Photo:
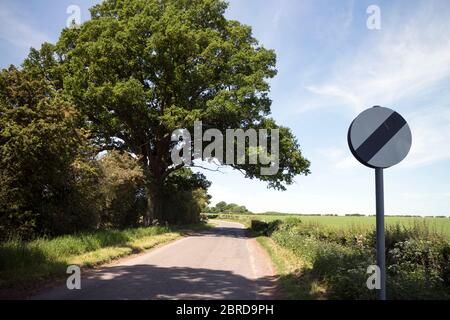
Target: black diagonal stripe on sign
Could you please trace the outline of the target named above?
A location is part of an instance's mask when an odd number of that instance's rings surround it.
[[[366,163],[370,161],[403,127],[407,122],[395,111],[387,120],[374,131],[356,151],[357,155]]]

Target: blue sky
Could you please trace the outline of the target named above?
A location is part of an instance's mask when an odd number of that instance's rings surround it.
[[[385,171],[386,214],[450,215],[450,89],[450,3],[446,1],[424,1],[278,0],[232,0],[226,16],[252,26],[255,35],[265,47],[275,49],[278,57],[278,76],[272,80],[273,115],[279,123],[291,127],[298,138],[304,154],[312,163],[310,176],[297,178],[296,183],[283,192],[268,190],[264,183],[246,179],[238,172],[227,170],[222,173],[205,172],[213,183],[210,192],[213,196],[213,203],[221,200],[243,204],[255,212],[278,211],[297,213],[374,213],[374,172],[355,161],[347,147],[346,136],[349,124],[361,111],[376,104],[398,110],[410,124],[413,135],[413,146],[410,154],[404,162]],[[44,41],[55,42],[69,15],[66,11],[69,5],[76,4],[82,9],[82,21],[89,19],[88,8],[97,1],[61,0],[18,1],[0,0],[0,67],[21,63],[31,46],[37,47]],[[378,5],[381,10],[381,30],[369,30],[365,24],[369,16],[366,12],[368,5]]]

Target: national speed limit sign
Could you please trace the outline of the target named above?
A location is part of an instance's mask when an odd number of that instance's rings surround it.
[[[354,120],[349,129],[348,134],[348,143],[352,153],[358,161],[367,166],[373,168],[389,168],[399,163],[406,157],[410,150],[412,142],[412,137],[410,128],[405,119],[398,113],[390,109],[382,107],[373,107],[363,112]]]

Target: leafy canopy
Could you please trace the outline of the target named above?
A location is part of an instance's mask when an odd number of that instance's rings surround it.
[[[36,78],[26,70],[19,70],[12,66],[0,72],[0,229],[16,229],[16,234],[26,234],[35,228],[46,229],[53,219],[63,211],[66,204],[65,199],[74,195],[75,169],[72,165],[79,153],[84,139],[84,134],[75,124],[76,112],[72,105],[65,100],[53,87],[48,81],[42,78]],[[36,222],[39,215],[40,224]]]
[[[269,117],[271,101],[268,96],[269,90],[268,79],[276,75],[274,51],[265,49],[252,35],[251,28],[223,17],[228,4],[220,0],[108,0],[91,8],[92,19],[82,25],[80,29],[65,29],[57,45],[58,58],[63,62],[63,68],[54,73],[62,76],[65,91],[88,119],[88,124],[96,134],[99,145],[104,148],[122,148],[142,157],[142,163],[156,181],[163,180],[175,169],[171,167],[170,151],[173,146],[170,135],[174,129],[186,128],[192,129],[194,120],[202,120],[205,126],[223,130],[227,128],[279,128]],[[271,187],[282,188],[282,182],[291,183],[295,175],[308,173],[309,162],[302,157],[298,144],[289,129],[281,127],[281,168],[278,175],[270,177],[259,176],[259,168],[246,165],[234,166],[244,171],[248,177],[266,180]]]

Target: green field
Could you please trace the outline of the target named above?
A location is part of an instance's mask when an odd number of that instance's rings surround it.
[[[283,214],[263,214],[241,215],[220,214],[219,217],[223,219],[229,218],[233,220],[239,220],[246,224],[253,219],[269,222],[277,219],[284,220],[290,217],[295,217],[299,218],[306,223],[316,223],[327,226],[340,228],[353,227],[365,227],[369,228],[375,226],[375,216],[313,216],[305,215]],[[450,218],[422,217],[403,217],[387,216],[385,219],[387,225],[392,225],[399,224],[403,226],[412,226],[416,224],[426,224],[432,230],[450,236]]]
[[[319,216],[268,214],[216,214],[209,217],[213,218],[241,222],[250,229],[251,233],[266,250],[271,258],[278,275],[282,297],[288,299],[304,299],[359,300],[376,299],[376,292],[367,288],[367,267],[376,264],[375,248],[376,242],[374,229],[375,217],[357,216]],[[388,299],[399,300],[450,299],[450,218],[386,217],[386,237],[387,285]]]

